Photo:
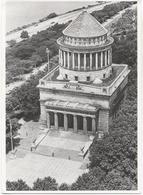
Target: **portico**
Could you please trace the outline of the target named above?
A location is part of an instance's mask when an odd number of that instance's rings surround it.
[[[61,129],[66,131],[70,130],[74,132],[81,132],[84,134],[95,134],[97,125],[97,122],[98,108],[90,106],[89,104],[81,104],[72,102],[68,102],[52,100],[53,101],[47,101],[45,104],[46,108],[47,126],[48,129]],[[86,111],[81,109],[85,107],[86,106],[87,107]],[[64,108],[63,105],[66,105]]]

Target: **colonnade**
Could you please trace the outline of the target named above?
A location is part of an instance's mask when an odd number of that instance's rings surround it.
[[[101,69],[107,66],[112,64],[112,50],[111,48],[107,50],[94,53],[76,53],[72,52],[64,51],[60,49],[59,52],[59,64],[65,68],[69,69],[78,70],[96,70]]]
[[[107,34],[104,35],[99,37],[91,38],[87,37],[89,38],[80,38],[79,36],[79,38],[64,36],[64,43],[67,44],[75,46],[95,46],[103,44],[107,41]]]
[[[89,130],[88,131],[87,123],[89,123],[90,122],[86,119],[90,117],[91,121],[92,121],[91,124],[91,128],[90,130],[92,133],[96,131],[96,120],[95,115],[91,115],[91,116],[83,114],[85,115],[72,114],[74,113],[72,113],[68,114],[63,112],[59,112],[53,111],[52,112],[48,110],[47,111],[47,128],[50,129],[52,127],[56,128],[54,129],[59,129],[61,127],[66,131],[69,129],[73,129],[74,132],[83,131],[84,134],[87,134]],[[60,127],[59,120],[61,122],[61,118],[60,120],[58,119],[60,113],[63,117],[63,122],[62,127],[61,125]],[[79,123],[81,123],[81,121],[82,121],[82,124],[80,124],[81,127],[82,125],[82,129],[78,129]],[[72,120],[72,123],[72,127],[69,127],[69,122],[71,123]],[[82,119],[80,122],[78,118],[78,117],[82,117],[80,118]],[[72,119],[71,121],[70,118],[68,118],[68,115],[70,115],[71,119]],[[51,116],[52,113],[52,118]]]

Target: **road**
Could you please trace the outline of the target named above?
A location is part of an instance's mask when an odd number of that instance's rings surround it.
[[[52,26],[56,23],[60,24],[65,23],[66,23],[71,20],[75,19],[79,14],[80,12],[81,14],[81,10],[77,10],[79,11],[76,11],[69,13],[64,14],[48,20],[40,23],[37,25],[31,26],[27,28],[23,29],[26,30],[28,32],[29,36],[33,36],[31,35],[38,33],[36,32],[44,30]],[[20,30],[20,31],[12,33],[8,35],[6,35],[6,41],[9,41],[13,39],[17,41],[17,42],[21,41],[20,35],[23,30]],[[87,11],[90,13],[94,11],[102,10],[103,9],[105,5],[110,4],[112,4],[112,2],[107,2],[101,5],[97,5],[93,7],[89,8],[87,8]]]

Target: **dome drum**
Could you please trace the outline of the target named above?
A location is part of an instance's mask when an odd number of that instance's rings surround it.
[[[61,78],[73,81],[88,82],[92,82],[96,79],[99,78],[97,79],[103,80],[109,77],[112,73],[112,68],[113,67],[109,66],[105,68],[100,71],[87,71],[89,72],[77,71],[69,70],[62,67],[59,67],[59,72],[60,78]]]
[[[59,65],[64,68],[67,69],[73,70],[86,71],[93,70],[97,70],[97,71],[105,68],[106,67],[111,65],[112,63],[112,51],[111,47],[107,50],[96,52],[91,53],[91,52],[84,53],[80,53],[67,51],[59,50]]]

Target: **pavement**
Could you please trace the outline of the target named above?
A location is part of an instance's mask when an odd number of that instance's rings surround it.
[[[22,152],[20,157],[19,153],[16,158],[8,161],[6,167],[6,176],[7,180],[11,181],[15,181],[19,179],[21,179],[25,181],[28,185],[32,187],[33,182],[38,178],[43,178],[49,176],[53,178],[55,178],[58,183],[58,184],[65,183],[70,184],[74,182],[75,182],[78,177],[79,176],[88,171],[87,169],[82,169],[81,165],[83,164],[80,162],[60,158],[50,157],[37,154],[36,153],[26,152],[26,156],[24,150],[22,155]]]

